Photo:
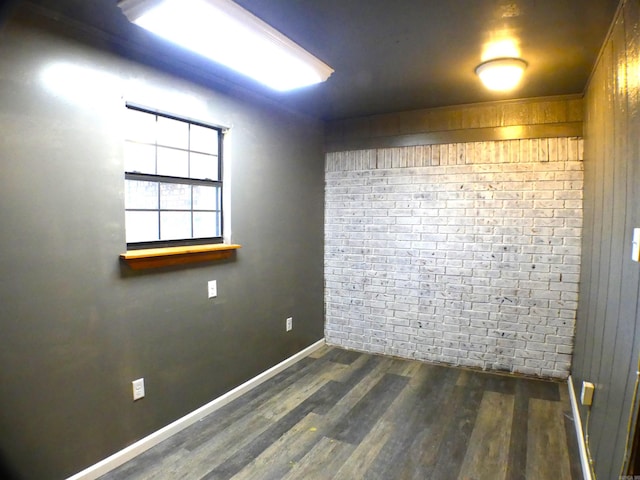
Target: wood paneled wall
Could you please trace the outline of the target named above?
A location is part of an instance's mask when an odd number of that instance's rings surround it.
[[[595,461],[595,471],[599,479],[617,479],[623,459],[640,339],[640,324],[638,294],[640,283],[640,265],[631,260],[632,228],[640,226],[638,207],[640,203],[640,23],[640,1],[628,0],[620,9],[588,87],[585,100],[585,177],[583,259],[573,369],[574,382],[578,391],[584,379],[597,385],[588,427],[591,453]],[[583,427],[587,422],[587,410],[581,412]]]
[[[369,116],[328,122],[326,130],[326,148],[328,152],[423,145],[538,138],[567,137],[582,137],[583,104],[582,95],[574,95],[482,103]]]

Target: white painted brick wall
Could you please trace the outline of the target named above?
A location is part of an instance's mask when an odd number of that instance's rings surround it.
[[[326,340],[331,344],[358,350],[429,361],[566,379],[570,368],[577,304],[582,226],[583,142],[579,137],[536,139],[410,147],[331,153],[326,156],[325,284]]]

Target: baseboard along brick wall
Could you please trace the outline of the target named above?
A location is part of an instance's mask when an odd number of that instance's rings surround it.
[[[325,336],[327,343],[351,349],[448,364],[563,379],[569,375],[576,317],[582,229],[583,145],[582,138],[545,138],[392,148],[330,153],[326,157],[325,260]]]

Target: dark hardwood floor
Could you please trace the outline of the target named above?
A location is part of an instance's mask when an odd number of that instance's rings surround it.
[[[472,371],[324,347],[236,400],[106,475],[100,480],[133,479],[343,479],[347,480],[364,479],[558,480],[582,478],[566,384]]]

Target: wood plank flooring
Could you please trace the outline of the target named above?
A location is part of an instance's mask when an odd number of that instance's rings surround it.
[[[478,372],[324,347],[236,400],[106,475],[100,480],[141,479],[225,479],[242,480],[355,479],[514,480],[579,480],[581,476],[572,416],[565,384]]]

